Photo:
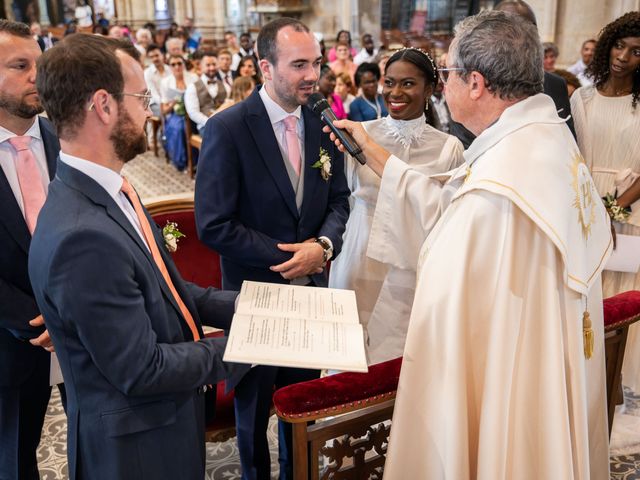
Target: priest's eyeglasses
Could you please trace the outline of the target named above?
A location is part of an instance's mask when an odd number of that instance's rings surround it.
[[[452,67],[448,68],[439,68],[438,71],[441,81],[446,85],[448,81],[449,75],[450,72],[457,71],[466,71],[466,69],[461,67]]]

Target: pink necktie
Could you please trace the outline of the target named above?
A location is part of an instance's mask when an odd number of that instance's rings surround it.
[[[40,171],[33,153],[29,148],[29,144],[31,140],[31,136],[17,136],[9,139],[9,142],[17,152],[17,174],[23,201],[25,218],[30,233],[33,234],[36,226],[38,215],[45,201],[46,196]]]
[[[291,115],[284,119],[286,139],[287,143],[288,157],[289,161],[293,167],[297,175],[300,176],[301,160],[300,150],[297,132],[297,124],[298,120],[296,116]]]

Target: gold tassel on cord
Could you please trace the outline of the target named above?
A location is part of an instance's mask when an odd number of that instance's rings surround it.
[[[584,354],[586,359],[590,359],[593,353],[594,347],[594,333],[592,327],[592,323],[590,317],[589,312],[585,310],[583,314],[583,332]]]

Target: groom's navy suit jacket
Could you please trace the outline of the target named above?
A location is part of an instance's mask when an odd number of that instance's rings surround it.
[[[322,130],[321,120],[305,107],[301,108],[304,121],[304,195],[300,212],[296,205],[295,194],[266,110],[257,89],[246,100],[209,119],[203,132],[203,144],[198,167],[195,198],[198,231],[201,241],[220,254],[224,288],[239,290],[243,280],[251,280],[275,283],[289,283],[279,273],[271,271],[269,267],[289,260],[293,254],[277,249],[277,244],[302,242],[312,237],[326,236],[332,240],[335,256],[339,254],[349,210],[348,202],[349,192],[344,173],[343,156]],[[325,182],[318,169],[311,166],[319,159],[321,147],[332,157],[332,176]],[[323,273],[312,276],[313,283],[318,286],[327,286],[326,269]]]
[[[92,178],[60,161],[31,243],[29,269],[34,291],[55,346],[65,380],[67,394],[69,475],[71,479],[186,479],[201,480],[204,476],[204,399],[201,386],[215,383],[227,375],[233,365],[221,362],[225,339],[205,339],[195,342],[177,304],[147,247],[112,197]],[[161,232],[156,227],[154,235],[171,279],[199,329],[202,322],[221,328],[229,328],[234,308],[235,293],[202,288],[183,281],[165,248]]]

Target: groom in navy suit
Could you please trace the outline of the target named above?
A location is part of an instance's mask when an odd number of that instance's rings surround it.
[[[28,254],[31,237],[25,204],[31,204],[29,197],[40,189],[41,194],[54,176],[59,143],[50,123],[38,115],[43,109],[35,92],[36,61],[41,52],[27,25],[0,19],[0,127],[0,366],[0,480],[39,480],[36,452],[51,391],[49,380],[51,341],[43,326],[43,320],[35,300],[27,270]],[[28,138],[30,151],[35,161],[37,182],[22,181],[21,160],[17,150],[12,143],[16,137]],[[40,206],[45,199],[43,194],[40,199]]]
[[[209,119],[203,133],[203,144],[196,182],[196,219],[200,238],[207,245],[220,253],[224,288],[239,289],[244,280],[322,286],[327,286],[326,262],[339,253],[349,209],[348,200],[349,192],[343,170],[343,156],[323,132],[321,122],[305,105],[317,82],[322,58],[317,40],[305,25],[291,18],[280,18],[264,26],[258,36],[258,52],[265,85],[244,101]],[[270,463],[266,431],[273,388],[317,377],[318,371],[259,366],[251,369],[241,379],[235,378],[228,382],[229,388],[235,385],[236,420],[243,479],[270,479]],[[280,456],[280,478],[291,478],[291,435],[287,424],[279,424]],[[318,167],[328,161],[331,167],[329,172]]]

